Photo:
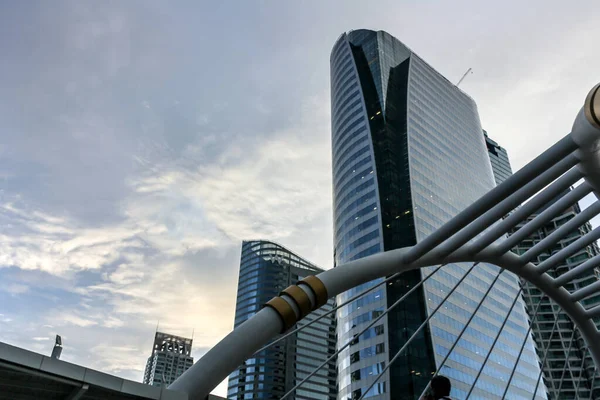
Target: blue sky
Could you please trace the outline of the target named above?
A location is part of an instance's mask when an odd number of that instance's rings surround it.
[[[380,1],[318,1],[172,2],[134,1],[37,1],[0,3],[0,321],[0,341],[49,354],[56,332],[64,337],[63,359],[139,381],[158,320],[163,330],[190,335],[193,329],[196,358],[232,328],[241,239],[274,239],[327,269],[332,260],[329,93],[329,50],[343,31],[361,28],[388,30],[455,83],[470,66],[475,71],[460,86],[477,101],[483,125],[492,137],[506,147],[516,170],[568,132],[588,90],[599,81],[597,42],[600,15],[595,0],[572,3],[558,1],[504,2]]]

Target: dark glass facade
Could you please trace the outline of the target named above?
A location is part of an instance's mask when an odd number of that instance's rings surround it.
[[[279,399],[329,357],[335,350],[335,317],[331,315],[264,351],[247,360],[229,376],[228,399]],[[235,319],[236,328],[261,309],[263,305],[287,287],[308,276],[318,274],[322,270],[278,244],[267,241],[244,241],[242,247]],[[308,399],[331,400],[337,398],[335,363],[334,360],[298,389],[293,399]],[[306,317],[298,326],[302,326],[331,310],[334,304],[331,299],[325,306]]]
[[[544,360],[544,379],[549,399],[600,399],[600,373],[594,374],[595,365],[580,334],[574,331],[574,325],[561,308],[542,295],[539,289],[525,282],[524,296],[528,311],[531,317],[540,303],[537,318],[532,321],[532,331],[537,347],[540,360]],[[513,251],[521,255],[581,212],[580,204],[575,204],[565,210],[528,238],[520,243]],[[484,132],[491,164],[498,185],[513,174],[507,152]],[[547,272],[553,277],[557,277],[589,260],[600,253],[597,243],[593,243],[568,258],[567,263]],[[573,231],[565,238],[534,259],[534,264],[538,264],[590,232],[592,227],[587,223]],[[564,287],[571,292],[597,282],[600,274],[599,270],[593,270],[572,282]],[[588,308],[600,305],[600,295],[593,295],[581,301]],[[516,227],[514,233],[533,219],[542,211],[555,202],[551,202],[545,207],[530,216],[527,220]],[[596,319],[596,324],[600,329],[600,319]],[[545,349],[548,349],[548,355],[544,357]]]
[[[494,179],[474,101],[448,81],[399,41],[384,31],[357,30],[341,36],[334,46],[331,56],[332,143],[334,198],[334,252],[336,265],[376,253],[412,245],[422,240],[493,187]],[[475,269],[432,319],[429,325],[365,397],[374,399],[417,399],[446,354],[498,271],[496,266],[482,265]],[[374,327],[374,334],[341,352],[338,361],[339,399],[358,398],[427,316],[465,273],[470,265],[456,264],[446,266],[405,302]],[[506,272],[498,282],[442,370],[454,383],[453,397],[465,398],[519,287],[516,277]],[[527,332],[527,319],[522,302],[518,302],[470,398],[500,398],[517,354],[514,349]],[[399,279],[338,311],[338,345],[342,345],[433,269],[426,268],[402,275]],[[529,342],[507,398],[531,398],[539,370],[533,344]],[[341,302],[373,285],[375,281],[344,293],[337,298]],[[546,398],[542,390],[539,398]]]
[[[512,175],[512,170],[508,156],[507,151],[495,141],[489,137],[485,129],[483,132],[489,157],[493,172],[496,185],[501,183]]]

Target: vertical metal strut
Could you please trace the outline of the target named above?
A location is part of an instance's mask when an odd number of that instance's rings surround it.
[[[534,390],[532,400],[534,400],[536,396],[537,392],[543,373],[547,358],[548,353],[556,327],[558,324],[558,318],[556,318],[553,325],[548,342],[544,350],[544,355],[540,368],[540,372],[538,376],[537,382]]]
[[[537,318],[538,312],[543,299],[547,296],[543,293],[541,293],[541,296],[537,303],[527,331],[525,335],[522,343],[519,352],[512,370],[508,381],[503,394],[502,399],[503,400],[505,399],[516,371],[518,365],[528,339],[529,339],[532,328],[532,324]]]

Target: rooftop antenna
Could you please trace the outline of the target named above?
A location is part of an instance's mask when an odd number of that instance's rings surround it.
[[[463,81],[467,76],[470,73],[472,73],[472,68],[469,68],[458,82],[456,85],[458,87]]]

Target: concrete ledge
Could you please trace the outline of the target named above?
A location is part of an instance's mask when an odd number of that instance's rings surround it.
[[[9,345],[5,343],[0,342],[0,360],[3,360],[20,365],[20,366],[32,368],[38,370],[41,368],[42,363],[44,356],[36,353]]]
[[[43,356],[43,360],[41,365],[40,370],[46,372],[66,378],[78,381],[83,381],[85,374],[85,368],[80,366],[59,360],[50,358],[50,357]]]
[[[106,390],[105,395],[115,400],[119,399],[119,392],[125,399],[135,395],[141,399],[156,400],[188,400],[188,395],[182,392],[156,387],[125,379],[64,361],[55,359],[36,353],[0,342],[0,363],[10,369],[19,372],[25,379],[15,382],[14,391],[2,394],[8,394],[11,399],[21,399],[23,395],[27,396],[27,391],[32,390],[29,386],[31,375],[50,381],[66,383],[64,398],[68,397],[74,388],[86,384],[98,394]],[[220,397],[210,396],[211,400],[218,400]],[[86,399],[85,394],[83,394],[82,400]]]

